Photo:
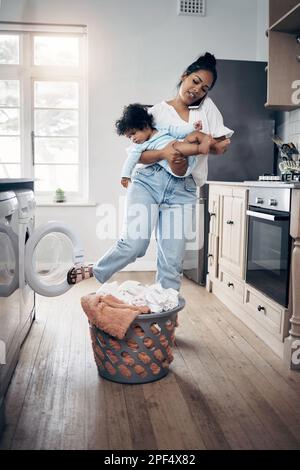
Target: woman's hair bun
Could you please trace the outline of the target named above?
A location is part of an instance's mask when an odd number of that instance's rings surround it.
[[[217,63],[217,62],[214,55],[208,52],[207,51],[204,55],[200,56],[197,60],[197,64],[202,65],[206,64],[207,65],[210,67],[215,68]]]
[[[200,57],[187,67],[183,74],[183,75],[187,76],[195,72],[200,70],[204,70],[209,71],[213,75],[213,79],[212,83],[210,87],[210,91],[212,89],[217,79],[217,71],[216,67],[217,63],[216,59],[214,55],[208,52],[206,52],[206,53],[200,56]],[[179,86],[181,85],[182,81],[183,80],[181,80],[178,85]]]

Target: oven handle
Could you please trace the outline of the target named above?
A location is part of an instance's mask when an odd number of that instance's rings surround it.
[[[247,215],[267,220],[273,221],[288,220],[290,216],[288,214],[285,216],[282,215],[278,216],[264,213],[252,211],[253,210],[247,210]]]

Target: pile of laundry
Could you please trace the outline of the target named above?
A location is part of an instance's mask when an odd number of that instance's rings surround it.
[[[170,310],[177,307],[179,302],[179,292],[171,288],[165,289],[158,283],[150,285],[142,285],[140,282],[128,280],[119,285],[118,282],[105,283],[98,289],[96,293],[102,295],[112,295],[118,299],[128,304],[136,306],[148,306],[152,313],[157,313]]]
[[[158,313],[173,309],[178,306],[179,300],[177,291],[171,288],[167,289],[162,288],[160,284],[147,285],[145,286],[136,281],[126,281],[119,285],[117,282],[106,283],[101,286],[95,294],[91,294],[81,297],[81,303],[82,307],[88,318],[89,322],[110,335],[119,339],[123,339],[129,327],[136,317],[141,314]]]
[[[89,322],[110,335],[122,340],[125,336],[127,331],[131,324],[138,315],[150,313],[149,307],[145,306],[135,306],[125,303],[112,295],[89,294],[81,298],[81,305],[88,318]]]

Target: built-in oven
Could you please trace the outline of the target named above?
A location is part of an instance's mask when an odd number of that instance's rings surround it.
[[[249,204],[247,212],[248,218],[248,240],[246,274],[246,282],[265,294],[283,306],[288,307],[288,303],[290,268],[291,238],[289,233],[290,223],[290,202],[291,192],[290,188],[276,187],[264,188],[258,187],[254,187],[249,189]]]

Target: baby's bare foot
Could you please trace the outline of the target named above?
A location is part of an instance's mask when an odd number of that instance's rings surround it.
[[[204,154],[204,155],[208,153],[213,139],[212,140],[212,136],[209,134],[208,134],[204,136],[201,143],[198,146],[198,150],[199,154]]]
[[[226,152],[227,149],[230,143],[230,139],[226,139],[222,141],[219,141],[213,144],[212,147],[214,149],[214,153],[221,155]]]

